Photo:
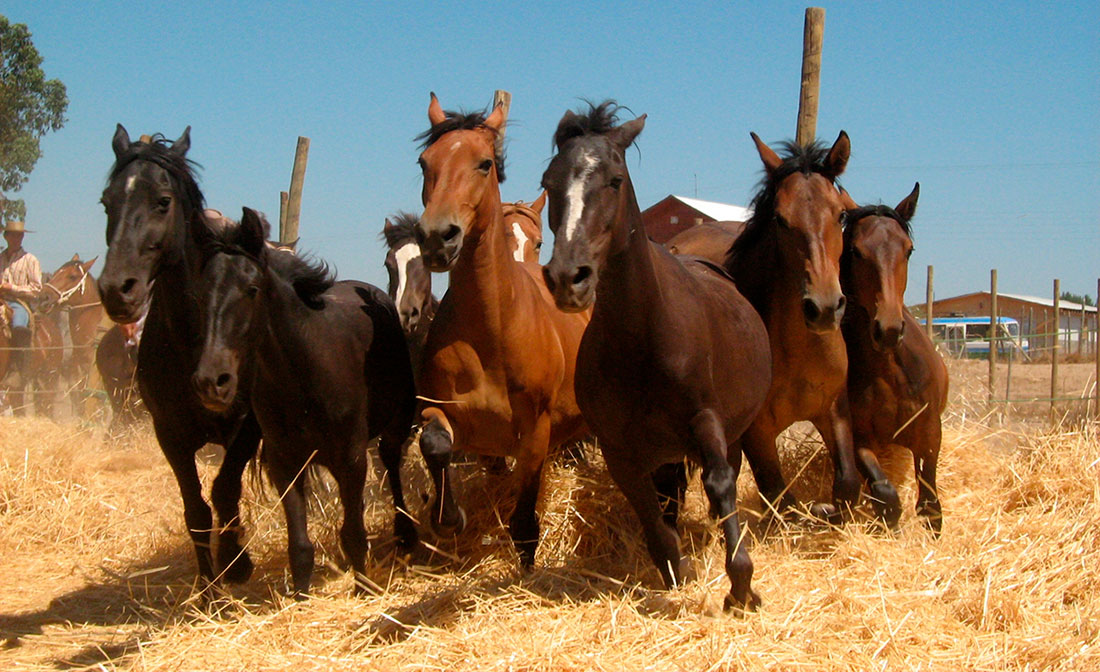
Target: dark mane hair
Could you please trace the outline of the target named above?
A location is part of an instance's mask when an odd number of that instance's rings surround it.
[[[400,211],[390,217],[390,226],[386,228],[381,232],[380,237],[386,244],[388,248],[395,249],[405,243],[411,241],[415,241],[415,236],[414,229],[419,220],[418,216],[404,211]]]
[[[561,119],[553,137],[553,146],[557,148],[570,139],[589,134],[604,135],[616,127],[618,120],[618,112],[622,107],[612,100],[607,100],[597,105],[585,100],[588,107],[587,111],[569,112]]]
[[[270,226],[261,215],[265,233],[265,242],[258,256],[250,252],[243,247],[243,228],[238,224],[219,229],[212,228],[203,223],[197,223],[204,231],[201,244],[204,264],[217,252],[245,257],[263,268],[269,269],[278,277],[292,286],[297,296],[308,307],[315,310],[324,308],[323,294],[335,284],[335,275],[324,260],[298,256],[288,251],[272,249],[266,241]]]
[[[445,119],[417,136],[413,139],[420,142],[420,148],[424,149],[438,141],[444,135],[455,130],[473,130],[483,126],[488,116],[487,111],[483,110],[478,112],[454,111],[444,111]],[[495,154],[494,159],[497,175],[498,183],[503,183],[505,179],[505,150],[502,143],[495,143]],[[498,131],[489,128],[496,136]]]
[[[875,216],[884,217],[895,220],[901,227],[907,236],[913,238],[911,222],[907,219],[903,219],[901,215],[892,207],[881,204],[876,205],[866,205],[847,211],[847,216],[848,224],[845,228],[845,238],[847,238],[850,231],[854,229],[854,225],[863,218],[870,216]]]
[[[746,223],[743,231],[732,244],[728,253],[725,266],[738,281],[739,287],[753,305],[760,309],[763,301],[763,290],[771,284],[774,263],[757,264],[755,268],[739,273],[750,253],[771,254],[775,246],[775,205],[778,186],[788,177],[796,173],[808,176],[816,173],[824,175],[836,183],[824,165],[831,148],[818,140],[804,147],[790,140],[780,144],[782,163],[772,172],[764,175],[750,204],[753,213]]]
[[[109,181],[113,181],[128,165],[137,160],[149,161],[164,169],[180,186],[180,192],[183,198],[184,212],[188,213],[196,209],[201,210],[205,207],[205,199],[198,186],[195,174],[198,164],[171,150],[172,142],[159,133],[152,136],[149,142],[138,141],[131,143],[123,155],[118,157],[109,174]]]

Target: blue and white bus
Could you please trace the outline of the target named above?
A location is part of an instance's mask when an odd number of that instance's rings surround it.
[[[963,317],[959,316],[933,317],[933,337],[936,342],[942,344],[951,354],[960,357],[988,359],[989,354],[990,330],[991,321],[989,316]],[[998,345],[998,355],[1021,354],[1027,359],[1029,350],[1029,339],[1021,337],[1019,321],[1008,317],[999,317],[997,333]],[[925,320],[919,317],[918,322],[924,326]]]

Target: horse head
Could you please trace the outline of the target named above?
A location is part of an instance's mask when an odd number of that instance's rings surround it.
[[[421,319],[428,316],[433,299],[431,291],[431,276],[426,267],[415,237],[415,229],[418,218],[410,213],[400,212],[392,219],[386,218],[382,235],[388,249],[385,264],[389,277],[388,293],[397,308],[402,328],[407,335],[415,331]]]
[[[529,204],[522,201],[501,204],[505,227],[505,232],[509,240],[514,258],[518,262],[529,262],[538,263],[543,240],[541,214],[546,202],[546,192],[544,191],[537,199]]]

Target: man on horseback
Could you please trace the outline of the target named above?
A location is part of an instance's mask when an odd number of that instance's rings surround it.
[[[23,221],[9,221],[3,231],[6,248],[0,255],[0,299],[8,304],[13,311],[12,322],[9,326],[11,330],[11,344],[14,349],[12,359],[12,370],[18,370],[22,378],[26,358],[24,348],[29,347],[31,341],[29,301],[33,300],[42,289],[42,280],[40,263],[34,255],[23,249],[22,244],[26,231]]]

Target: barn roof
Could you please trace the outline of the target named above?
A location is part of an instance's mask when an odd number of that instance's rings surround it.
[[[1006,298],[1045,307],[1053,308],[1054,302],[1052,297],[1040,297],[1002,292],[998,292],[998,298]],[[1072,311],[1081,311],[1083,307],[1086,313],[1094,313],[1098,311],[1096,306],[1082,306],[1082,304],[1065,300],[1060,300],[1059,305],[1061,310]],[[990,291],[978,291],[942,299],[936,299],[935,303],[942,303],[974,296],[990,296]]]
[[[752,210],[743,206],[702,200],[675,195],[670,196],[676,199],[706,216],[718,221],[746,221],[752,214]]]

